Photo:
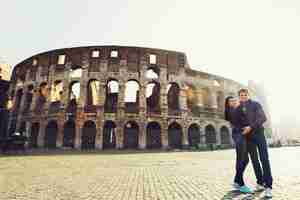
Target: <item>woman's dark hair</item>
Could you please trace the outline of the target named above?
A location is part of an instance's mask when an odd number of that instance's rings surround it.
[[[235,98],[232,96],[228,96],[225,100],[225,113],[224,111],[225,120],[230,122],[231,121],[230,114],[230,108],[229,103],[230,99],[231,99]]]

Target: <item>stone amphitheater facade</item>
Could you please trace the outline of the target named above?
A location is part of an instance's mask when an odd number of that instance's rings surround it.
[[[88,46],[53,50],[35,55],[19,63],[13,70],[10,89],[11,100],[13,105],[9,119],[9,135],[18,132],[29,137],[30,148],[55,148],[98,149],[154,149],[183,148],[200,144],[215,144],[227,146],[232,145],[230,125],[223,118],[225,96],[236,94],[242,85],[234,81],[218,76],[191,69],[184,53],[159,49],[121,46]]]

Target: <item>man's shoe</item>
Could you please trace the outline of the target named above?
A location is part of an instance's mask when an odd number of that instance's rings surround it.
[[[265,197],[268,198],[272,198],[272,189],[270,188],[266,188],[265,191]]]
[[[235,181],[232,185],[234,189],[239,190],[241,186],[237,183]]]
[[[241,186],[239,189],[240,192],[243,193],[253,193],[253,192],[248,186],[244,185],[245,186]]]
[[[259,192],[265,190],[265,187],[263,185],[257,184],[255,188],[255,192]]]

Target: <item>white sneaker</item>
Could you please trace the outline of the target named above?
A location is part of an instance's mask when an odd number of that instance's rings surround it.
[[[265,191],[265,197],[268,198],[272,198],[272,189],[270,188],[266,188]]]
[[[239,190],[241,186],[237,183],[235,181],[232,185],[234,189]]]
[[[258,192],[265,190],[265,187],[263,185],[257,184],[255,187],[255,191]]]

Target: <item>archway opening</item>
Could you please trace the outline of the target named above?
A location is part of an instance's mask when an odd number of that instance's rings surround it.
[[[75,139],[76,129],[75,122],[73,120],[69,120],[64,124],[64,128],[63,143],[63,147],[75,148],[74,147]]]
[[[200,145],[200,129],[198,125],[196,124],[192,124],[188,129],[188,138],[189,146],[194,147],[198,145],[199,143]]]
[[[211,125],[207,125],[209,126],[206,126],[205,131],[206,144],[215,144],[217,143],[216,134],[215,128]]]
[[[160,123],[154,122],[150,122],[147,126],[146,135],[147,133],[146,147],[149,149],[158,149],[162,147],[161,138],[161,128],[159,124]]]
[[[150,113],[160,113],[160,84],[156,82],[152,82],[147,84],[146,89],[147,112]]]
[[[178,123],[174,122],[173,123],[169,125],[168,130],[168,137],[169,147],[172,148],[177,149],[181,149],[182,147],[182,128]]]
[[[180,103],[179,99],[180,95],[180,88],[178,84],[176,83],[171,83],[167,85],[168,105],[168,111],[170,115],[179,115],[180,113]]]
[[[135,80],[129,80],[125,85],[125,100],[124,98],[125,104],[125,112],[130,113],[138,113],[139,111],[139,83]]]
[[[89,81],[87,87],[87,94],[86,99],[85,112],[90,112],[95,113],[97,108],[97,105],[99,105],[99,95],[100,82],[97,80],[93,79]]]
[[[130,121],[126,123],[124,129],[124,148],[127,149],[136,149],[138,148],[139,132],[139,127],[137,123],[133,121]]]
[[[223,126],[223,128],[222,126],[220,130],[221,138],[221,144],[226,145],[230,145],[231,143],[229,129],[227,127]]]
[[[92,121],[86,121],[82,129],[81,144],[81,149],[86,150],[93,149],[95,148],[96,130],[96,126],[94,122]]]
[[[116,126],[114,122],[112,121],[106,121],[103,130],[103,149],[112,149],[116,148]]]
[[[118,98],[119,92],[119,85],[118,81],[114,80],[111,80],[107,82],[106,87],[106,91],[105,106],[104,108],[105,112],[110,113],[116,113],[117,111]]]

